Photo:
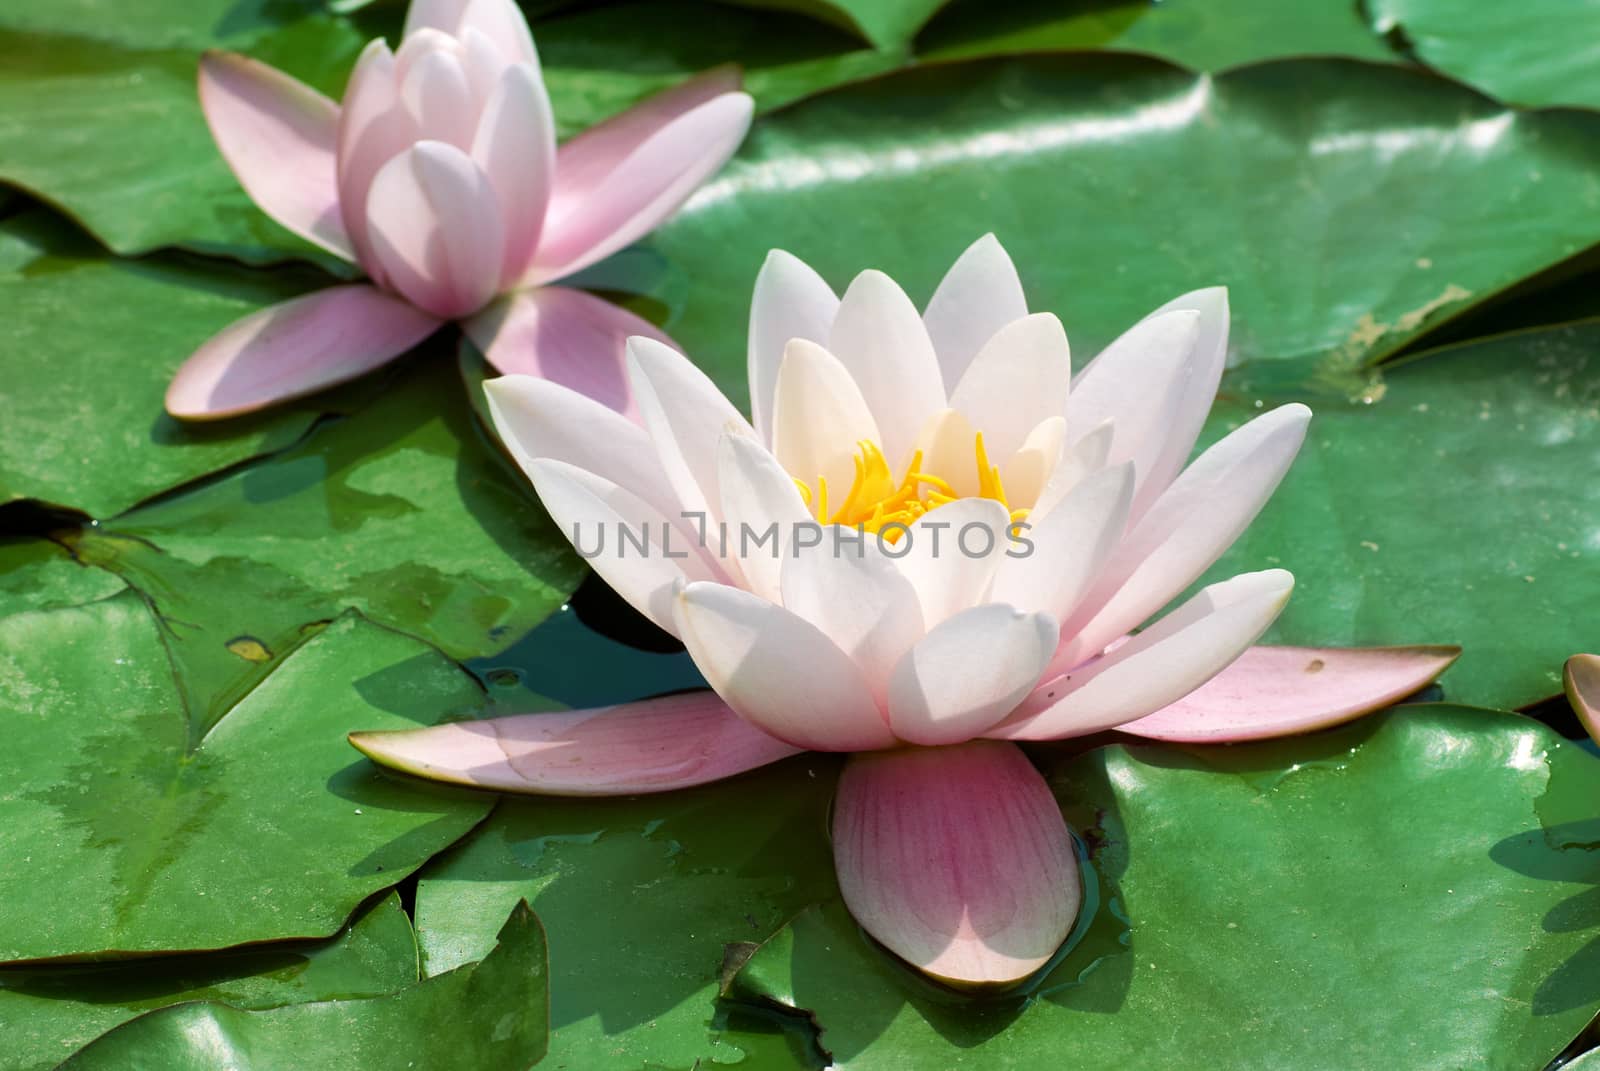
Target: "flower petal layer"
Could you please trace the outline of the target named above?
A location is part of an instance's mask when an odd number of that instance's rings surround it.
[[[1114,727],[1147,716],[1184,697],[1218,674],[1254,643],[1278,615],[1290,596],[1294,578],[1282,569],[1241,575],[1208,587],[1144,631],[1095,660],[1039,686],[1012,718],[987,734],[1002,739],[1048,740],[1077,736]]]
[[[555,286],[515,292],[495,300],[463,324],[465,331],[494,367],[503,373],[538,376],[586,396],[618,412],[636,416],[637,407],[626,371],[626,342],[629,337],[641,336],[676,346],[659,328],[628,310],[582,291]]]
[[[294,233],[346,260],[355,260],[355,252],[341,216],[335,162],[339,105],[277,69],[241,55],[210,51],[202,57],[199,74],[199,99],[218,148],[249,196],[268,215]]]
[[[675,603],[677,633],[710,685],[734,710],[765,732],[797,747],[826,751],[858,751],[892,746],[895,741],[872,699],[870,687],[861,669],[820,629],[795,614],[746,591],[718,584],[701,583],[685,586]]]
[[[841,893],[851,913],[871,935],[906,962],[938,980],[964,987],[996,987],[1018,983],[1047,963],[1071,931],[1081,900],[1080,880],[1071,837],[1057,803],[1042,777],[1014,745],[976,741],[951,747],[906,749],[852,757],[841,775],[833,817],[833,846]]]
[[[280,401],[309,394],[377,368],[422,341],[439,326],[440,320],[369,284],[330,287],[261,310],[231,324],[201,346],[181,367],[167,390],[166,409],[175,417],[193,420],[218,419],[245,413]]]
[[[927,746],[958,743],[983,733],[1011,712],[1035,686],[1057,644],[1060,624],[1047,614],[1024,613],[1008,605],[993,603],[959,612],[934,628],[899,661],[890,680],[888,696],[889,725],[897,737],[911,743]]]
[[[829,335],[828,347],[854,379],[875,420],[881,436],[880,443],[892,469],[898,470],[909,458],[911,449],[929,415],[946,407],[946,395],[941,372],[928,333],[914,305],[896,283],[882,272],[870,270],[860,273],[845,292]]]
[[[1336,725],[1388,706],[1430,684],[1461,654],[1458,647],[1428,646],[1347,649],[1259,646],[1251,648],[1196,691],[1149,716],[1118,726],[1119,731],[1155,739],[1189,743],[1230,742],[1261,739],[1307,732]]]
[[[558,198],[553,201],[529,282],[554,281],[592,264],[644,236],[671,215],[704,180],[721,168],[743,139],[753,115],[753,101],[745,93],[724,93],[691,109],[655,131],[577,201],[566,196],[560,156],[557,162]]]
[[[825,346],[840,301],[821,276],[799,259],[781,250],[772,250],[763,264],[755,282],[748,338],[748,376],[754,428],[771,445],[774,398],[780,368],[788,344],[796,338]]]
[[[609,796],[661,792],[718,781],[798,753],[796,749],[756,730],[709,692],[695,692],[582,711],[532,714],[450,723],[424,729],[350,734],[351,744],[382,766],[434,780],[517,793],[569,796]]]
[[[946,386],[959,383],[979,350],[1004,326],[1028,315],[1028,308],[1017,270],[993,233],[985,235],[964,251],[940,282],[924,313],[924,321],[938,357]]]

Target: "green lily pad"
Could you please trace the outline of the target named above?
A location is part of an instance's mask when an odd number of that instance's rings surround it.
[[[948,0],[727,0],[750,8],[799,12],[854,32],[878,48],[891,50],[906,45],[916,33]]]
[[[112,571],[150,598],[165,627],[187,700],[200,718],[214,719],[274,668],[313,625],[353,608],[375,622],[421,638],[457,660],[497,653],[558,607],[583,578],[584,568],[522,481],[484,444],[449,358],[431,351],[384,383],[376,401],[347,419],[329,423],[291,450],[185,493],[171,496],[102,525],[67,536],[78,557]]]
[[[225,0],[128,5],[110,0],[73,0],[63,4],[10,4],[0,16],[0,52],[8,57],[0,76],[0,181],[19,186],[67,212],[115,252],[134,255],[172,244],[262,262],[294,256],[333,266],[338,262],[272,222],[251,203],[216,150],[198,103],[196,81],[200,51],[211,46],[240,50],[284,68],[326,92],[337,93],[366,38],[346,20],[291,4]]]
[[[905,50],[882,51],[866,47],[846,33],[813,20],[784,12],[755,12],[699,0],[680,0],[671,4],[635,2],[584,8],[536,23],[533,28],[559,131],[565,138],[703,70],[730,62],[741,65],[746,90],[754,97],[758,111],[766,112],[836,85],[887,71],[905,62]]]
[[[916,42],[921,57],[944,60],[1048,49],[1116,49],[1152,53],[1196,69],[1214,71],[1251,62],[1297,55],[1337,55],[1376,60],[1397,58],[1366,24],[1353,0],[1299,0],[1291,5],[1274,0],[1122,0],[1064,4],[1057,0],[1014,0],[1002,6],[980,0],[955,0],[930,22]]]
[[[1600,927],[1600,903],[1588,894],[1600,873],[1591,845],[1600,834],[1596,760],[1534,721],[1513,715],[1448,706],[1415,706],[1309,738],[1213,749],[1115,745],[1068,758],[1062,749],[1040,751],[1044,767],[1074,826],[1089,839],[1106,911],[1132,920],[1128,946],[1092,961],[1076,949],[1027,996],[979,1003],[920,984],[864,938],[837,902],[804,913],[751,958],[734,982],[735,993],[811,1014],[834,1066],[843,1069],[1106,1067],[1350,1068],[1388,1066],[1538,1068],[1562,1049],[1600,1005],[1600,982],[1594,972],[1562,972]]]
[[[525,1071],[542,1059],[546,1046],[548,1012],[545,939],[538,921],[525,904],[519,904],[501,929],[497,946],[480,962],[386,996],[295,1004],[267,1010],[248,1010],[227,1002],[190,1003],[154,1012],[115,1029],[61,1065],[62,1071],[125,1071],[129,1068],[159,1068],[163,1071],[212,1071],[222,1065],[234,1071],[270,1071],[314,1065],[319,1071],[400,1071],[457,1067],[483,1071]]]
[[[1588,478],[1600,438],[1600,320],[1580,324],[1514,334],[1419,355],[1388,369],[1380,398],[1363,406],[1310,398],[1315,414],[1300,458],[1263,512],[1207,579],[1278,565],[1296,574],[1296,592],[1268,638],[1274,642],[1346,645],[1434,642],[1460,644],[1465,653],[1441,680],[1450,699],[1508,709],[1561,692],[1560,666],[1569,654],[1594,647],[1594,607],[1600,598],[1600,489]],[[1226,391],[1210,417],[1208,441],[1255,414],[1263,400]],[[1264,405],[1288,399],[1267,395]]]
[[[482,796],[397,785],[356,760],[344,740],[345,732],[378,724],[403,727],[477,709],[483,693],[464,673],[422,644],[349,615],[310,640],[212,726],[186,707],[175,685],[161,632],[141,597],[130,591],[87,606],[11,615],[0,620],[0,706],[8,743],[0,754],[0,856],[13,862],[0,871],[0,961],[100,957],[160,951],[205,950],[269,940],[328,936],[369,895],[394,883],[473,827],[492,803]]]
[[[0,968],[0,1030],[8,1041],[0,1062],[3,1071],[50,1071],[65,1057],[113,1027],[154,1009],[197,1000],[220,1001],[241,1008],[266,1008],[312,1001],[343,1000],[391,993],[419,980],[415,936],[397,895],[392,892],[359,913],[344,931],[331,940],[314,943],[286,943],[241,951],[131,961],[95,967]]]
[[[0,539],[0,617],[25,610],[43,610],[92,602],[115,594],[126,586],[119,578],[73,560],[62,545],[44,538]]]
[[[715,1005],[724,946],[764,940],[796,912],[833,888],[831,857],[823,834],[838,763],[825,756],[806,756],[723,784],[662,796],[618,800],[506,799],[476,834],[426,867],[419,882],[415,912],[425,973],[435,974],[482,955],[508,905],[528,898],[548,928],[551,947],[551,1064],[594,1071],[706,1067],[738,1062],[765,1069],[797,1066],[784,1035],[746,1031],[730,1042]]]
[[[171,255],[126,262],[99,254],[57,222],[35,213],[0,223],[0,302],[6,310],[7,339],[0,361],[0,503],[33,498],[104,519],[152,495],[294,442],[314,422],[315,405],[286,406],[255,417],[213,425],[185,425],[165,415],[162,398],[173,373],[197,346],[233,320],[306,289],[306,273],[258,272]]]
[[[883,268],[924,301],[948,265],[975,237],[992,228],[1015,258],[1034,306],[1063,316],[1077,353],[1086,356],[1173,295],[1219,282],[1232,287],[1234,357],[1353,390],[1355,369],[1381,359],[1434,326],[1600,238],[1600,114],[1511,112],[1423,71],[1340,60],[1284,60],[1201,77],[1146,57],[1073,54],[930,67],[827,93],[759,121],[738,158],[653,239],[689,282],[689,297],[666,327],[725,387],[742,395],[750,282],[770,247],[787,248],[840,286],[864,266]]]
[[[1370,0],[1364,5],[1376,32],[1399,34],[1418,59],[1503,100],[1529,105],[1572,105],[1600,108],[1600,6],[1588,0],[1539,0],[1513,5],[1473,3],[1469,0]]]

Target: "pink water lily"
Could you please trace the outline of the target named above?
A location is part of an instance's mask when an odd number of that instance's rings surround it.
[[[749,125],[753,107],[731,67],[708,72],[558,146],[551,109],[529,27],[514,0],[414,0],[398,51],[375,39],[360,56],[340,104],[277,70],[238,54],[208,53],[200,64],[199,95],[216,143],[244,188],[265,212],[291,231],[363,269],[371,282],[329,288],[262,310],[231,325],[201,346],[176,374],[165,399],[172,415],[196,420],[228,417],[358,376],[402,354],[447,321],[457,320],[499,371],[550,377],[622,411],[631,406],[622,365],[623,342],[633,334],[666,341],[648,322],[582,291],[548,285],[606,257],[654,229],[734,153]]]
[[[1568,659],[1564,668],[1564,689],[1570,703],[1580,723],[1596,743],[1600,745],[1600,656],[1592,654],[1577,654]]]
[[[682,641],[714,691],[570,713],[527,715],[351,738],[377,762],[422,776],[516,792],[595,796],[660,791],[717,780],[808,749],[850,753],[834,803],[833,840],[840,890],[853,915],[886,948],[933,977],[961,986],[1010,985],[1046,964],[1072,928],[1080,897],[1075,849],[1054,795],[1016,742],[1058,740],[1113,729],[1166,741],[1233,741],[1317,729],[1386,705],[1431,681],[1458,653],[1445,647],[1348,650],[1252,647],[1288,599],[1293,578],[1278,568],[1213,583],[1141,631],[1133,631],[1192,584],[1242,532],[1275,489],[1302,443],[1310,413],[1301,404],[1272,409],[1213,444],[1185,469],[1223,372],[1228,326],[1227,294],[1218,288],[1179,296],[1128,330],[1074,377],[1065,333],[1054,315],[1029,313],[1014,266],[992,235],[974,244],[952,267],[922,314],[885,274],[863,272],[840,298],[813,270],[787,254],[773,253],[757,280],[749,339],[750,422],[683,356],[649,339],[630,340],[628,364],[643,426],[551,382],[512,375],[489,384],[496,426],[559,525],[622,597]],[[606,526],[666,534],[653,553],[594,543]],[[772,544],[739,538],[778,525]]]

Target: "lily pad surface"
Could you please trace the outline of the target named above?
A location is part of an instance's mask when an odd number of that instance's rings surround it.
[[[452,361],[431,351],[377,388],[378,399],[348,419],[322,426],[300,446],[187,493],[172,496],[70,538],[80,558],[109,569],[149,596],[172,636],[172,646],[191,705],[213,719],[299,643],[306,627],[354,608],[372,620],[422,638],[456,659],[495,654],[561,604],[583,577],[582,565],[528,490],[479,436]]]
[[[6,333],[0,361],[0,504],[19,499],[36,499],[105,519],[152,495],[296,441],[316,418],[316,404],[283,407],[255,417],[217,425],[187,426],[165,415],[162,398],[173,373],[198,345],[235,319],[303,291],[311,280],[306,273],[251,272],[221,264],[171,256],[129,261],[108,258],[65,225],[33,213],[0,223],[0,302],[6,310]]]
[[[360,912],[346,929],[329,941],[313,943],[286,943],[239,951],[130,961],[94,967],[0,968],[0,1029],[7,1041],[0,1065],[6,1071],[50,1071],[65,1057],[113,1027],[155,1009],[191,1001],[216,1000],[241,1008],[264,1008],[310,1001],[340,1000],[389,994],[419,980],[414,933],[397,895],[391,893]]]
[[[317,1071],[410,1071],[423,1068],[470,1067],[477,1071],[525,1071],[541,1060],[546,1048],[548,1007],[545,941],[539,922],[525,904],[519,904],[498,934],[498,942],[483,960],[386,996],[295,1004],[261,1011],[213,1001],[185,1004],[151,1013],[114,1030],[61,1065],[62,1071],[124,1071],[129,1068],[159,1068],[163,1071],[212,1071],[221,1065],[233,1071],[276,1071],[305,1065],[306,1052],[315,1053]]]
[[[1560,668],[1567,655],[1595,646],[1593,606],[1600,597],[1600,491],[1585,477],[1600,446],[1600,320],[1568,326],[1516,333],[1419,355],[1389,369],[1377,399],[1359,405],[1315,397],[1225,392],[1209,419],[1208,440],[1290,396],[1308,399],[1315,412],[1306,442],[1288,477],[1255,523],[1209,575],[1214,580],[1248,569],[1282,566],[1296,574],[1296,591],[1267,640],[1358,646],[1442,641],[1463,646],[1463,656],[1441,681],[1449,699],[1504,708],[1523,706],[1561,691]]]
[[[157,623],[140,597],[131,591],[82,607],[19,613],[0,619],[0,709],[7,745],[0,753],[0,855],[14,863],[0,870],[0,961],[215,949],[253,942],[332,935],[362,900],[397,881],[473,827],[490,809],[487,798],[389,782],[352,756],[343,734],[377,724],[403,728],[473,711],[483,695],[469,677],[424,645],[349,615],[322,630],[213,725],[185,706]]]
[[[884,269],[923,302],[953,259],[983,231],[994,230],[1018,264],[1033,306],[1060,314],[1081,361],[1170,297],[1203,285],[1226,284],[1233,294],[1232,358],[1285,367],[1281,375],[1351,384],[1353,370],[1381,359],[1452,316],[1600,238],[1600,114],[1514,112],[1424,71],[1345,60],[1287,59],[1202,77],[1147,57],[1065,54],[928,67],[826,94],[759,121],[741,153],[653,241],[693,285],[667,330],[735,395],[743,394],[746,318],[753,276],[770,248],[783,248],[809,262],[839,289],[864,266]]]
[[[1364,6],[1377,32],[1398,34],[1420,60],[1504,100],[1527,105],[1575,105],[1600,108],[1600,5],[1591,0],[1533,0],[1515,5],[1475,3],[1471,0],[1371,0]]]
[[[1563,970],[1600,925],[1600,905],[1588,894],[1600,873],[1592,848],[1600,829],[1592,794],[1600,763],[1538,723],[1513,715],[1448,706],[1415,706],[1304,739],[1212,749],[1110,745],[1075,757],[1038,753],[1069,818],[1091,846],[1103,913],[1128,920],[1125,946],[1081,942],[1027,996],[976,1003],[918,982],[866,940],[837,902],[809,910],[754,954],[732,984],[735,994],[811,1016],[835,1067],[908,1071],[921,1068],[1190,1067],[1345,1069],[1356,1066],[1542,1068],[1600,1007],[1596,976]]]
[[[42,610],[91,602],[113,595],[126,586],[121,580],[103,571],[75,562],[60,544],[38,538],[0,539],[0,617],[25,610]]]

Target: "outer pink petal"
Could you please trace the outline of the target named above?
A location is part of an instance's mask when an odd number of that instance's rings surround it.
[[[896,743],[874,703],[865,674],[818,628],[789,611],[748,592],[714,583],[691,583],[682,590],[673,609],[677,633],[708,682],[734,710],[761,729],[798,747],[826,751],[851,751],[890,747]]]
[[[741,78],[739,68],[729,65],[708,70],[576,135],[560,146],[557,157],[556,182],[551,201],[551,216],[563,216],[572,212],[636,150],[664,127],[706,103],[739,89]]]
[[[1576,715],[1592,738],[1600,744],[1600,657],[1592,654],[1579,654],[1571,657],[1565,665],[1564,674],[1565,691]]]
[[[1057,803],[1042,777],[1014,745],[978,740],[951,747],[911,749],[854,756],[842,772],[834,809],[833,842],[840,888],[848,908],[865,929],[895,954],[934,978],[961,986],[1001,986],[1019,982],[1047,963],[1071,931],[1081,900],[1080,880],[1070,835]]]
[[[218,148],[248,194],[267,214],[294,233],[349,261],[356,257],[340,213],[334,150],[340,109],[336,103],[279,70],[243,56],[224,52],[208,52],[201,58],[198,95]]]
[[[448,724],[417,730],[349,734],[352,745],[383,766],[435,780],[520,793],[574,796],[606,796],[667,791],[720,780],[798,753],[797,749],[766,736],[740,718],[710,692],[697,692],[608,707],[564,713],[530,714]]]
[[[178,371],[166,393],[167,412],[182,419],[203,420],[233,416],[351,379],[383,364],[422,341],[439,326],[441,321],[370,285],[356,284],[322,290],[263,309],[231,324],[201,346]]]
[[[1346,649],[1260,646],[1251,648],[1205,685],[1156,713],[1118,727],[1120,731],[1149,738],[1188,743],[1231,742],[1297,734],[1336,725],[1390,705],[1428,685],[1459,657],[1459,647],[1427,646]]]
[[[721,168],[743,139],[754,111],[751,97],[737,91],[714,98],[660,128],[568,210],[556,211],[567,202],[553,203],[528,282],[554,281],[592,264],[646,235],[675,211],[704,180]],[[556,183],[558,191],[566,190],[562,160],[558,155]]]
[[[627,310],[586,293],[568,288],[546,287],[515,292],[498,299],[463,324],[468,335],[502,373],[535,375],[571,389],[637,420],[638,412],[626,369],[625,347],[628,337],[644,336],[677,348],[675,343],[655,326]]]

